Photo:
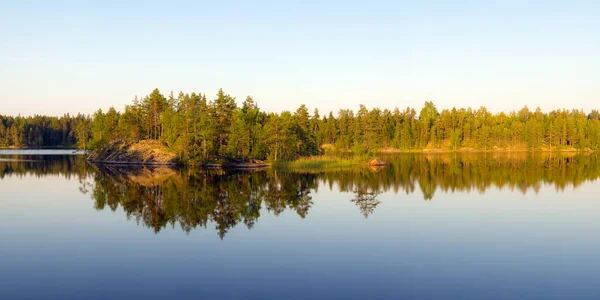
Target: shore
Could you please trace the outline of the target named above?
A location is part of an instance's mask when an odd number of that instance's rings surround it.
[[[312,170],[333,169],[345,169],[357,167],[384,167],[388,162],[377,157],[377,155],[409,153],[422,154],[434,154],[457,153],[463,154],[478,153],[592,153],[597,151],[589,149],[577,149],[573,148],[551,149],[546,148],[536,149],[516,148],[496,148],[484,150],[471,148],[463,148],[452,150],[441,148],[429,148],[417,150],[403,150],[395,148],[383,148],[369,155],[353,155],[349,152],[343,152],[347,155],[342,156],[326,154],[308,157],[300,157],[294,160],[287,161],[267,162],[259,160],[248,160],[228,159],[224,158],[211,162],[206,162],[198,166],[210,169],[261,169],[271,167],[281,169]],[[157,141],[147,140],[132,144],[128,144],[121,142],[115,142],[103,148],[93,152],[88,158],[90,162],[101,165],[136,166],[172,166],[185,165],[173,151]]]
[[[271,166],[271,164],[265,163],[224,163],[226,164],[220,163],[207,163],[209,164],[204,164],[200,166],[202,167],[212,169],[259,169],[266,168]]]
[[[421,149],[407,150],[403,150],[395,148],[382,148],[377,152],[382,154],[405,153],[521,153],[542,152],[553,153],[551,152],[561,153],[559,152],[572,153],[590,153],[597,152],[597,150],[587,149],[577,149],[573,148],[559,149],[540,149],[506,148],[502,148],[483,150],[479,149],[467,148],[462,148],[454,150],[449,149],[433,148]]]

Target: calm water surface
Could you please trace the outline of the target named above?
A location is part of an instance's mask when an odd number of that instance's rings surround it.
[[[395,298],[456,298],[489,299],[520,298],[567,299],[600,297],[600,182],[600,158],[598,154],[400,155],[385,157],[391,164],[381,169],[330,170],[326,172],[244,171],[211,171],[190,169],[99,167],[86,163],[83,156],[68,152],[54,153],[0,152],[0,299],[40,298],[45,299],[166,298],[181,297],[218,299],[313,298]]]

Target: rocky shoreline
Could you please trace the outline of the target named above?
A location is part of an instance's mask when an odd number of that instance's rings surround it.
[[[184,164],[175,153],[171,152],[167,147],[158,141],[154,140],[143,140],[137,143],[129,144],[122,141],[115,141],[104,147],[94,151],[88,156],[87,160],[95,164],[103,165],[124,166],[176,166]],[[259,160],[244,161],[232,159],[222,162],[218,162],[202,164],[201,167],[205,168],[220,169],[252,169],[267,168],[269,164]]]
[[[177,155],[171,152],[168,148],[158,141],[152,140],[145,140],[132,144],[128,144],[122,141],[118,141],[111,143],[107,146],[92,152],[86,160],[97,164],[116,165],[135,165],[174,166],[180,164],[180,162]]]

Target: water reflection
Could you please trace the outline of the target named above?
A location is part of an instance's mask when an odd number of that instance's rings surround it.
[[[212,222],[222,239],[231,228],[243,222],[248,228],[252,228],[259,217],[263,206],[270,212],[277,215],[287,209],[295,211],[302,219],[306,216],[312,203],[311,193],[317,186],[317,174],[306,174],[256,171],[234,172],[225,172],[221,170],[176,170],[165,168],[144,168],[128,169],[102,166],[94,175],[95,186],[92,195],[97,210],[108,208],[115,211],[120,205],[129,217],[157,232],[168,225],[173,226],[177,224],[186,232],[198,227],[205,227]]]
[[[31,175],[37,177],[42,177],[50,175],[55,175],[62,176],[68,179],[75,177],[83,179],[88,173],[89,166],[82,156],[76,155],[0,155],[0,180],[7,176],[15,176],[22,177],[26,175]]]
[[[537,193],[543,184],[552,184],[558,192],[569,186],[577,187],[587,181],[596,180],[600,175],[600,162],[597,154],[583,154],[519,153],[510,155],[505,154],[437,155],[397,155],[386,157],[390,165],[379,169],[359,168],[344,171],[284,172],[270,169],[259,171],[229,171],[215,170],[96,166],[86,163],[82,157],[72,156],[5,157],[0,162],[0,178],[29,174],[40,176],[55,174],[69,178],[75,177],[80,182],[80,191],[90,195],[97,210],[122,208],[128,218],[157,232],[167,227],[178,227],[187,232],[199,227],[214,227],[222,239],[231,228],[241,223],[251,229],[265,211],[277,215],[287,210],[292,211],[302,218],[306,218],[313,204],[312,195],[321,187],[349,194],[348,199],[357,206],[365,219],[375,212],[380,202],[378,196],[383,193],[413,193],[419,189],[425,200],[432,200],[437,192],[474,191],[483,193],[490,187],[506,188],[523,192],[533,191]]]
[[[357,205],[364,217],[366,218],[375,211],[375,209],[381,202],[376,198],[381,192],[377,191],[359,190],[354,191],[355,197],[350,201]]]

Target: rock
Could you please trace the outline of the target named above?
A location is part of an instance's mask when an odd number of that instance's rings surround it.
[[[178,164],[178,159],[177,155],[171,152],[168,148],[158,141],[154,140],[144,140],[133,144],[128,144],[122,141],[115,141],[106,146],[91,153],[87,160],[95,163],[104,164],[142,165],[174,165]]]
[[[387,162],[384,161],[379,158],[374,158],[370,160],[369,161],[367,164],[369,166],[383,166],[387,165]]]

